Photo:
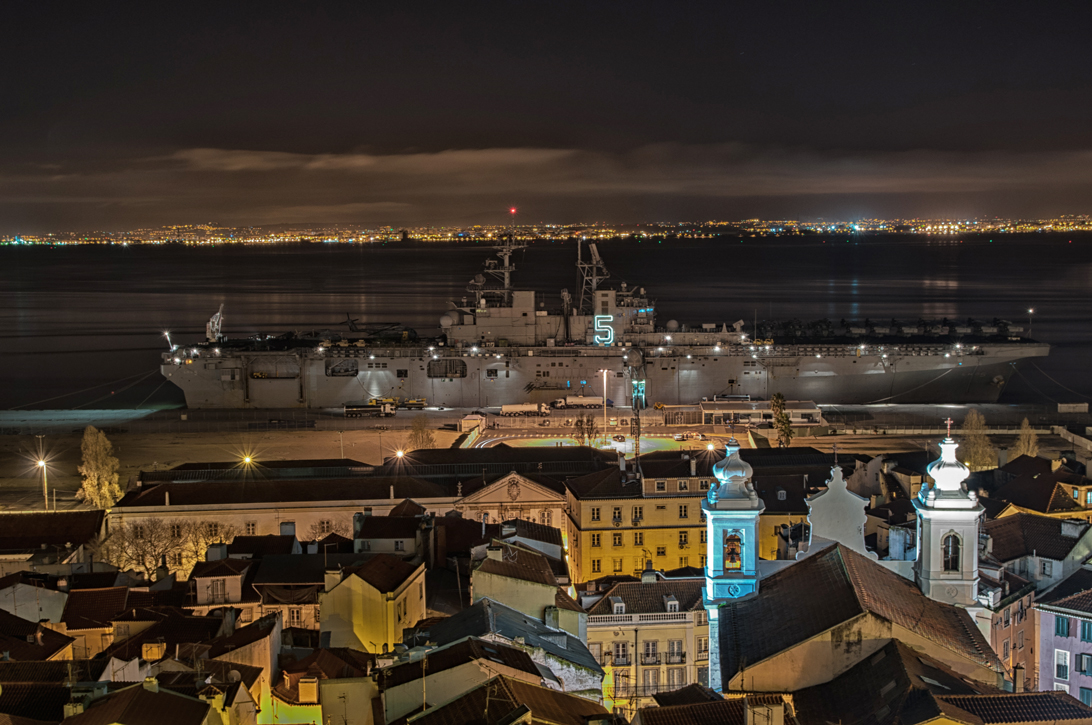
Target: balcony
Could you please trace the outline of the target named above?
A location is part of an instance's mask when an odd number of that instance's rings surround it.
[[[641,655],[641,666],[652,666],[659,665],[661,660],[659,653],[653,653],[651,654],[645,654]]]
[[[665,655],[667,665],[680,665],[686,663],[686,654],[683,652],[672,653],[670,652]]]
[[[695,659],[696,661],[700,662],[704,661],[708,661],[709,656],[709,652],[707,651],[700,651],[696,654]]]
[[[623,656],[615,656],[612,658],[611,665],[613,667],[628,667],[632,665],[632,659],[628,654]]]

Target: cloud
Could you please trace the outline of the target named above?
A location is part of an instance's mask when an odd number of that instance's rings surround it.
[[[0,168],[0,232],[46,225],[46,231],[71,227],[128,228],[140,225],[212,220],[238,225],[322,221],[403,225],[499,222],[509,204],[534,209],[535,220],[568,222],[591,217],[608,221],[640,221],[669,218],[741,218],[751,216],[835,215],[849,209],[904,216],[956,213],[1036,214],[1063,211],[1083,213],[1092,188],[1092,152],[1085,150],[1017,153],[1004,151],[969,153],[923,150],[875,153],[727,144],[694,145],[664,142],[617,153],[598,150],[553,148],[486,148],[379,154],[361,152],[312,154],[244,149],[189,148],[138,157],[71,161],[47,170],[33,164]]]

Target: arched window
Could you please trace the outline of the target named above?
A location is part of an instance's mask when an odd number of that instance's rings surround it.
[[[953,572],[961,570],[960,555],[961,542],[956,534],[952,533],[945,536],[942,543],[943,555],[943,567],[944,571]]]
[[[737,571],[742,569],[742,542],[740,536],[735,534],[730,534],[725,536],[724,545],[724,558],[723,569],[726,571]]]

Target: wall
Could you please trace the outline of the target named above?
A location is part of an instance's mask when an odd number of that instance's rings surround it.
[[[991,613],[989,638],[992,647],[1006,668],[1007,674],[1011,679],[1014,666],[1019,664],[1024,667],[1026,689],[1035,689],[1034,685],[1037,681],[1038,660],[1037,653],[1039,649],[1035,628],[1035,610],[1031,608],[1034,600],[1034,593],[1030,593],[1006,604]],[[1017,622],[1021,602],[1022,600],[1025,614],[1021,621]],[[1008,626],[1005,626],[1005,612],[1009,612]],[[1008,653],[1004,651],[1008,642]]]
[[[194,579],[198,606],[216,605],[239,602],[242,598],[242,589],[243,575],[236,576],[202,577]],[[212,585],[215,580],[224,580],[224,597],[213,600],[212,595]]]
[[[769,692],[790,691],[826,683],[873,654],[894,638],[916,650],[924,652],[944,663],[960,674],[996,687],[1000,687],[1000,676],[988,668],[969,660],[922,637],[915,632],[891,623],[870,613],[864,613],[787,650],[747,667],[744,672],[735,674],[729,683],[724,683],[724,691],[744,689]]]
[[[322,723],[338,723],[338,725],[373,725],[372,699],[379,694],[375,682],[370,676],[360,678],[345,678],[330,680],[320,680],[319,685],[319,698],[322,708]]]
[[[545,608],[555,606],[557,587],[512,578],[475,570],[471,576],[471,586],[472,604],[483,598],[489,598],[539,620],[543,620]]]
[[[542,681],[540,677],[491,661],[485,669],[477,661],[465,663],[425,677],[423,683],[420,678],[388,689],[382,694],[387,723],[405,716],[421,706],[423,697],[433,705],[451,700],[479,686],[488,679],[499,674],[537,685]]]
[[[1056,620],[1058,614],[1049,610],[1039,609],[1039,620],[1038,691],[1064,689],[1074,697],[1080,699],[1082,687],[1092,690],[1092,674],[1082,674],[1077,671],[1076,654],[1092,654],[1092,643],[1081,639],[1081,618],[1076,616],[1069,617],[1069,636],[1060,637],[1055,634]],[[1055,650],[1061,650],[1069,653],[1069,668],[1068,679],[1058,679],[1055,667]],[[1092,618],[1086,618],[1082,621],[1092,621]]]
[[[321,622],[320,631],[330,634],[330,647],[350,647],[370,652],[389,651],[402,641],[402,630],[425,618],[424,567],[423,563],[396,591],[384,595],[355,575],[349,575],[330,590],[320,594]],[[400,618],[397,612],[404,601],[406,614]]]
[[[60,622],[68,596],[65,592],[19,583],[0,591],[0,609],[31,622],[37,622],[43,619],[48,619],[52,623]]]

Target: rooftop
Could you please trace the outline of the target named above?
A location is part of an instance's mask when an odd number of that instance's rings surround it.
[[[25,620],[0,608],[0,652],[6,652],[11,659],[28,661],[47,660],[56,655],[74,642],[74,638],[44,627],[40,628],[39,623]]]
[[[704,580],[694,579],[680,579],[676,580],[661,580],[654,582],[617,583],[588,611],[591,616],[612,614],[612,599],[617,599],[624,603],[626,613],[667,613],[666,597],[674,596],[678,603],[678,612],[683,612],[702,609],[702,593],[704,586]]]
[[[751,666],[866,612],[908,629],[957,655],[1000,672],[1003,666],[965,610],[929,599],[911,582],[840,544],[834,544],[764,579],[757,596],[724,604],[721,609],[720,641],[723,682],[728,683],[745,663]],[[782,616],[787,610],[795,613],[790,619]]]
[[[1036,604],[1092,615],[1092,570],[1081,568],[1042,595],[1036,597]]]
[[[202,725],[211,707],[203,701],[165,689],[152,692],[142,683],[112,693],[92,701],[84,712],[65,719],[66,725],[111,725],[117,723],[128,725]]]
[[[1003,563],[1032,554],[1054,560],[1065,559],[1088,530],[1088,522],[1066,522],[1056,518],[1027,513],[1020,512],[1002,518],[985,521],[984,528],[992,540],[992,555]]]
[[[0,551],[10,552],[36,550],[45,545],[49,547],[78,547],[96,538],[102,529],[105,512],[101,510],[76,510],[74,511],[11,513],[0,513]]]
[[[422,671],[432,675],[477,660],[485,660],[538,677],[539,673],[538,667],[527,653],[520,649],[495,642],[491,642],[477,638],[470,638],[429,652],[421,660],[394,665],[379,671],[378,682],[381,690],[389,689],[422,678]]]
[[[240,559],[247,558],[259,559],[266,555],[287,554],[293,554],[298,546],[298,541],[294,535],[275,535],[253,536],[242,535],[234,537],[231,543],[227,545],[227,557]]]
[[[525,549],[500,543],[500,559],[495,559],[490,556],[485,559],[473,570],[472,575],[479,573],[497,575],[552,587],[556,587],[558,582],[546,556]]]
[[[348,572],[364,581],[377,590],[383,593],[387,593],[395,591],[417,572],[419,568],[389,554],[378,554],[362,564],[348,568]]]
[[[531,723],[538,725],[586,725],[587,719],[607,715],[607,711],[599,704],[587,699],[502,676],[497,676],[453,700],[410,718],[413,725],[465,725],[470,722],[479,725],[497,725],[511,721],[511,717],[524,707],[529,710]]]

